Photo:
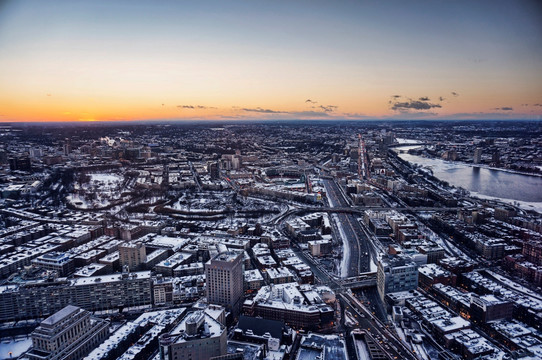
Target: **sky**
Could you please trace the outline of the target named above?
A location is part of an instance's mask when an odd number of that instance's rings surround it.
[[[0,122],[42,121],[297,119],[542,119],[542,2],[517,0],[397,1],[376,0],[336,1],[257,0],[235,1],[158,1],[0,0]]]

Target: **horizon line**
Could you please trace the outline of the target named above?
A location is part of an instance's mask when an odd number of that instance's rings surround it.
[[[376,118],[372,119],[192,119],[145,119],[123,120],[100,120],[90,121],[68,120],[32,121],[0,121],[0,126],[13,125],[19,124],[24,125],[70,124],[74,125],[93,124],[114,124],[143,123],[265,123],[278,122],[282,123],[295,122],[319,122],[317,123],[330,122],[408,122],[414,121],[421,122],[447,122],[451,121],[464,122],[514,122],[518,121],[525,122],[537,122],[542,121],[542,118],[536,119],[521,118],[507,119],[462,119],[458,118],[442,119],[419,118],[405,119],[381,118]]]

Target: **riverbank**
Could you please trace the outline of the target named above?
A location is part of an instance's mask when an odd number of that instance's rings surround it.
[[[532,210],[542,214],[542,194],[540,190],[542,187],[542,177],[513,173],[487,167],[475,167],[469,164],[454,162],[411,154],[397,152],[397,156],[403,160],[422,168],[431,169],[433,176],[455,187],[465,189],[474,197],[484,200],[491,200],[514,205],[525,210]],[[405,144],[405,147],[417,146],[415,144]]]
[[[542,215],[542,202],[531,202],[515,200],[499,198],[488,196],[474,192],[470,192],[470,197],[476,198],[482,200],[490,200],[507,204],[518,207],[523,210],[531,210],[536,212]]]
[[[429,159],[440,160],[448,162],[452,164],[458,164],[466,166],[483,168],[485,169],[506,172],[508,173],[522,175],[538,177],[542,178],[542,173],[534,173],[524,172],[516,170],[498,167],[492,166],[485,164],[476,164],[468,162],[457,160],[456,161],[450,160],[444,160],[440,158],[436,157],[431,157],[424,155],[415,155]],[[406,139],[400,139],[403,141],[398,141],[401,146],[396,146],[393,150],[407,147],[411,148],[407,150],[414,149],[425,145],[415,146],[421,142],[416,140]]]

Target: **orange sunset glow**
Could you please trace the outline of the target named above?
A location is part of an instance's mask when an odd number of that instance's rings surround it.
[[[505,3],[494,6],[490,1],[467,5],[416,2],[411,6],[398,1],[394,7],[352,2],[310,2],[310,11],[304,2],[245,2],[190,4],[163,1],[158,7],[142,1],[130,2],[56,2],[7,1],[0,8],[0,122],[49,121],[281,119],[540,119],[542,111],[542,34],[539,27],[541,15],[534,2]],[[445,13],[451,16],[437,20]]]

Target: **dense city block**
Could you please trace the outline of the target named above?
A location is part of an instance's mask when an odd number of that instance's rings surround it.
[[[0,358],[113,360],[244,359],[362,359],[542,359],[542,128],[539,121],[494,122],[480,130],[479,122],[462,121],[328,122],[263,121],[243,122],[52,124],[3,124],[0,128]]]

